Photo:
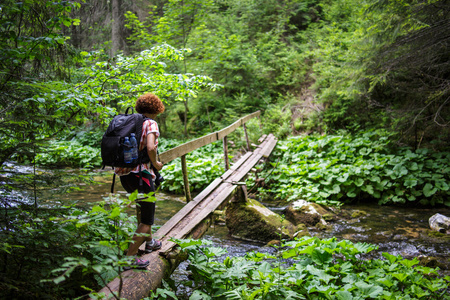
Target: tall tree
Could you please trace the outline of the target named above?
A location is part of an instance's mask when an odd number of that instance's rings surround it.
[[[384,38],[393,42],[388,43],[377,52],[370,69],[372,76],[370,99],[380,107],[384,108],[387,114],[393,119],[396,130],[402,133],[402,140],[417,147],[434,140],[435,146],[446,147],[450,144],[450,50],[450,1],[442,0],[426,1],[414,1],[408,6],[403,6],[402,1],[389,4],[390,12],[395,12],[396,18],[387,18],[377,27]],[[378,7],[385,5],[384,1],[377,1]]]
[[[70,79],[69,67],[76,53],[66,44],[66,37],[62,35],[62,27],[77,24],[77,20],[70,18],[67,14],[78,4],[66,1],[58,2],[42,0],[35,1],[29,0],[19,2],[12,0],[5,0],[0,11],[0,135],[3,142],[0,145],[0,166],[16,152],[29,151],[33,149],[32,145],[64,129],[67,121],[74,119],[79,112],[75,107],[65,109],[57,102],[61,99],[56,95],[47,98],[41,96],[53,89],[57,90],[61,88],[62,84],[51,84],[52,80],[65,79]]]
[[[112,43],[111,56],[114,56],[116,54],[122,49],[121,44],[122,39],[121,28],[123,28],[123,14],[121,14],[122,1],[120,0],[113,0],[111,1],[112,21],[112,33],[111,37]]]

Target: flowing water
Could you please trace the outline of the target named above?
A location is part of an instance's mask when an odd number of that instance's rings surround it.
[[[448,265],[450,254],[450,240],[448,235],[443,237],[434,235],[429,226],[428,219],[437,212],[450,217],[450,208],[428,208],[396,207],[362,204],[345,206],[340,214],[352,215],[356,211],[360,216],[356,218],[344,218],[331,224],[332,230],[320,231],[309,228],[312,235],[322,238],[328,238],[335,237],[339,239],[345,239],[355,242],[364,242],[378,245],[378,251],[374,251],[374,256],[378,258],[384,252],[409,258],[423,256],[436,257],[441,264]],[[229,256],[238,256],[247,252],[260,250],[264,245],[252,243],[235,239],[229,236],[226,225],[214,224],[203,237],[210,240],[216,245],[227,249]],[[97,172],[94,179],[98,184],[84,186],[81,190],[72,192],[65,196],[65,201],[77,201],[81,203],[89,203],[98,201],[109,194],[111,186],[112,176],[112,171]],[[160,193],[157,196],[157,208],[155,218],[155,225],[162,225],[174,215],[185,203],[184,197]],[[119,193],[126,194],[117,180],[114,189]],[[283,213],[284,206],[271,207],[274,212]]]
[[[449,235],[436,237],[429,228],[428,219],[437,212],[450,217],[450,208],[427,208],[395,207],[361,204],[359,205],[346,206],[340,211],[351,215],[354,211],[363,212],[360,217],[340,219],[332,224],[332,230],[320,231],[309,228],[312,235],[322,238],[330,238],[345,239],[355,242],[364,242],[378,245],[379,249],[373,252],[374,258],[380,258],[383,251],[395,255],[400,255],[406,258],[411,258],[423,256],[435,257],[444,269],[445,274],[449,272],[448,268],[450,253],[450,244]],[[79,190],[64,194],[59,194],[52,192],[45,193],[39,201],[40,205],[44,204],[50,206],[73,203],[88,206],[95,202],[100,201],[110,193],[112,178],[112,171],[98,170],[94,174],[95,184],[79,184]],[[261,244],[251,243],[235,239],[229,236],[225,225],[215,224],[208,231],[203,238],[210,240],[217,246],[227,249],[229,256],[240,256],[251,251],[267,251],[267,247]],[[162,193],[157,194],[155,225],[162,225],[168,220],[180,209],[185,205],[184,197]],[[117,193],[125,194],[118,179],[114,187]],[[279,205],[270,209],[282,214],[284,207]],[[182,264],[177,276],[185,277]],[[135,210],[130,210],[131,215]]]

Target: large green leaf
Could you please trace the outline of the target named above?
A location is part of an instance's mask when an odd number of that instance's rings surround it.
[[[312,251],[311,256],[314,262],[320,265],[329,264],[332,260],[333,258],[332,253],[331,253],[325,249],[317,249],[317,248]]]
[[[355,283],[355,286],[361,291],[362,295],[372,298],[376,298],[383,293],[383,288],[377,285],[372,284],[368,284],[362,281],[360,281]]]
[[[429,197],[436,193],[438,189],[431,184],[432,183],[428,183],[424,185],[423,192],[426,197]]]

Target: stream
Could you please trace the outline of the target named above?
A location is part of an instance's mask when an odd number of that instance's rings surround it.
[[[429,228],[429,218],[437,212],[450,217],[450,208],[433,208],[378,206],[377,204],[357,204],[344,206],[341,210],[350,215],[355,212],[361,214],[359,218],[342,219],[332,224],[332,230],[319,231],[309,227],[311,235],[323,238],[347,239],[353,242],[364,242],[378,245],[379,249],[373,252],[373,258],[381,258],[381,253],[385,252],[411,259],[420,256],[434,257],[448,269],[450,253],[450,241],[449,236],[443,237],[436,237]],[[239,256],[247,252],[260,250],[264,245],[248,242],[229,237],[227,227],[223,224],[214,224],[203,237],[212,241],[214,245],[227,249],[229,256]],[[109,194],[112,180],[112,171],[100,171],[94,179],[99,184],[91,185],[86,185],[81,189],[63,196],[68,202],[76,201],[84,204],[100,200]],[[166,194],[159,192],[157,198],[155,220],[155,225],[162,225],[184,206],[184,196]],[[284,206],[274,206],[268,208],[277,213],[283,213]],[[116,179],[115,189],[116,193],[126,193]],[[449,270],[443,270],[446,274]],[[133,209],[130,213],[134,213]]]
[[[345,205],[341,210],[350,215],[354,212],[363,212],[360,217],[340,220],[332,224],[332,230],[322,231],[309,228],[311,235],[323,238],[347,239],[353,242],[363,242],[378,245],[379,249],[372,252],[373,258],[381,258],[381,253],[385,252],[411,259],[419,256],[434,257],[439,263],[443,273],[450,274],[450,242],[449,235],[438,237],[429,229],[428,219],[437,212],[450,217],[450,208],[423,208],[382,206],[365,204]],[[38,201],[40,205],[53,207],[58,205],[74,203],[89,206],[109,195],[113,176],[111,170],[96,170],[94,174],[95,184],[80,184],[79,189],[66,194],[58,193],[58,189],[44,193]],[[202,238],[213,241],[214,246],[225,248],[228,252],[228,257],[240,256],[252,251],[269,251],[264,245],[235,239],[228,235],[228,231],[225,224],[214,224]],[[155,220],[155,225],[162,225],[185,205],[183,196],[166,194],[159,192],[157,196]],[[185,277],[186,264],[181,264],[174,276]],[[126,194],[119,181],[116,177],[115,189],[117,193]],[[268,208],[277,213],[282,213],[285,206],[279,205]],[[134,214],[134,208],[129,213]]]

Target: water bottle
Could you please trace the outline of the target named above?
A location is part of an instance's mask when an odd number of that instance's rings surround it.
[[[132,149],[130,141],[128,137],[125,137],[124,146],[124,162],[127,163],[131,163],[132,161]]]
[[[133,161],[137,161],[138,159],[138,146],[136,138],[134,133],[131,133],[130,141],[132,149],[132,159]]]

